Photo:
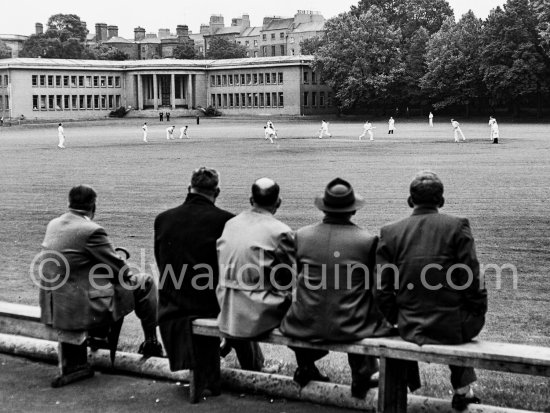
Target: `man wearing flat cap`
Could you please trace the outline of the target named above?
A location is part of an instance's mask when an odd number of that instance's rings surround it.
[[[290,304],[294,270],[294,237],[291,229],[273,216],[281,204],[279,185],[269,178],[260,178],[252,184],[251,209],[243,212],[226,223],[223,233],[217,242],[218,258],[220,270],[220,282],[217,288],[217,295],[221,310],[218,319],[220,331],[230,337],[243,339],[259,337],[278,327]]]
[[[295,298],[279,329],[287,336],[313,342],[350,342],[369,337],[389,336],[392,327],[384,318],[376,306],[371,288],[373,284],[376,249],[378,238],[366,230],[361,229],[350,220],[352,216],[365,205],[365,201],[355,194],[349,182],[337,177],[327,185],[324,196],[315,198],[315,206],[325,213],[322,222],[299,229],[296,234],[298,277]],[[369,388],[378,385],[370,379],[378,370],[377,359],[371,356],[347,354],[352,376],[352,397],[364,398]],[[294,348],[298,366],[293,379],[302,387],[311,380],[328,381],[315,366],[315,361],[327,355],[328,351]]]
[[[219,312],[219,307],[215,292],[219,276],[216,249],[216,240],[221,236],[224,226],[234,215],[215,206],[216,200],[220,192],[218,171],[210,168],[202,167],[193,172],[186,200],[182,205],[164,212],[157,217],[154,224],[155,242],[155,258],[160,271],[159,306],[159,325],[172,371],[193,368],[199,373],[199,381],[196,385],[198,398],[204,390],[211,395],[220,394],[219,357],[220,340],[216,337],[193,336],[191,330],[191,320],[198,318],[216,318]],[[260,370],[263,362],[262,358],[258,358],[259,346],[248,343],[234,346],[243,369]],[[175,280],[169,274],[174,273]]]
[[[484,324],[487,307],[487,292],[480,282],[478,261],[476,255],[473,236],[467,219],[439,213],[439,209],[444,205],[443,184],[435,172],[423,171],[416,175],[410,186],[409,206],[414,209],[411,216],[382,228],[377,253],[378,282],[377,301],[382,312],[392,324],[396,324],[402,339],[420,344],[457,344],[469,342],[480,332]],[[472,367],[451,366],[451,383],[455,391],[452,401],[452,408],[464,411],[469,403],[479,403],[469,385],[477,379]]]

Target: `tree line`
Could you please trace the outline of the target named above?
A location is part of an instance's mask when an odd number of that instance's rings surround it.
[[[488,112],[503,107],[517,116],[522,108],[535,108],[540,117],[544,106],[549,105],[550,76],[550,0],[509,0],[501,7],[495,8],[485,20],[478,19],[471,10],[456,21],[451,7],[446,0],[360,0],[358,5],[326,22],[324,37],[305,40],[302,45],[304,53],[315,55],[313,67],[334,90],[336,103],[343,113],[379,107],[391,112],[397,109],[451,110],[463,109],[465,115]]]

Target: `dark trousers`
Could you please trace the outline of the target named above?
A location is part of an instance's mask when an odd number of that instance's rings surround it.
[[[264,357],[261,348],[257,342],[232,338],[226,338],[227,344],[234,348],[240,365],[243,370],[258,371],[262,370],[264,363]]]
[[[158,322],[157,307],[158,309],[158,289],[151,275],[145,274],[138,274],[136,277],[140,287],[133,290],[135,309],[136,316],[140,319],[144,333],[147,339],[152,333],[156,334],[156,329]]]
[[[476,381],[477,377],[475,371],[472,367],[463,367],[459,366],[449,365],[451,373],[451,378],[450,376],[451,383],[454,389],[456,389],[467,386]]]
[[[352,382],[358,384],[365,384],[369,382],[371,375],[378,371],[378,363],[376,357],[363,355],[352,354],[348,354],[348,362],[351,370]],[[304,348],[289,347],[295,352],[298,368],[304,368],[311,367],[315,362],[328,354],[329,352],[325,350],[303,349]]]

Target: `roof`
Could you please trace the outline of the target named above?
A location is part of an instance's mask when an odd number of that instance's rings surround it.
[[[156,38],[147,37],[137,41],[137,43],[142,44],[159,44],[161,43],[160,39]]]
[[[7,41],[24,41],[28,39],[30,37],[25,35],[11,34],[0,34],[0,40]]]
[[[260,36],[261,34],[262,28],[261,26],[259,27],[250,27],[244,30],[238,37],[251,37]]]
[[[281,18],[276,18],[263,28],[264,31],[273,30],[278,30],[287,29],[291,28],[291,27],[294,22],[294,18],[287,18],[279,19]]]
[[[324,31],[324,22],[310,22],[306,23],[301,23],[296,26],[292,31],[294,33],[313,32]]]
[[[121,37],[117,37],[115,36],[104,42],[105,43],[133,43],[135,42]]]
[[[208,36],[212,36],[234,34],[238,35],[242,32],[242,27],[238,26],[232,26],[230,27],[226,27],[220,28],[215,31],[213,35],[212,34],[204,35],[205,37]]]
[[[79,69],[100,70],[158,70],[175,68],[180,70],[189,69],[201,70],[257,66],[271,66],[275,65],[292,66],[303,64],[308,64],[313,60],[313,56],[276,56],[272,57],[244,58],[239,59],[211,60],[158,59],[146,60],[113,61],[99,60],[56,59],[24,58],[0,59],[0,68],[37,69],[37,68],[71,70]]]

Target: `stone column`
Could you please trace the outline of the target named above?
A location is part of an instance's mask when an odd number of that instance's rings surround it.
[[[137,90],[138,110],[143,110],[143,82],[142,75],[138,73],[137,78]]]
[[[193,97],[192,77],[193,76],[192,74],[188,74],[187,79],[187,88],[186,99],[189,110],[190,109],[194,106]]]
[[[158,83],[157,74],[153,74],[153,100],[154,110],[158,110]]]
[[[173,110],[177,109],[176,108],[175,95],[175,74],[171,74],[170,82],[171,82],[170,101],[172,109]]]

